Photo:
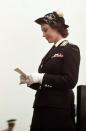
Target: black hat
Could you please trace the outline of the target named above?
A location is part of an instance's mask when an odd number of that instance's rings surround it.
[[[59,11],[55,11],[47,14],[43,17],[41,17],[35,20],[36,23],[41,25],[42,23],[46,23],[50,25],[53,24],[57,25],[59,23],[63,26],[65,27],[63,28],[68,28],[69,26],[65,24],[65,20],[63,16],[63,13],[62,12],[58,10]]]
[[[11,120],[7,120],[8,124],[15,124],[16,119],[9,119]]]

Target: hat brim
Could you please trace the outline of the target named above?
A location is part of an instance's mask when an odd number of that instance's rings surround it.
[[[36,23],[42,25],[40,24],[47,23],[46,18],[44,17],[42,17],[35,20]]]
[[[6,121],[9,123],[15,123],[16,119],[11,119]]]
[[[70,25],[66,25],[65,23],[65,28],[68,28],[69,26]]]
[[[36,18],[35,22],[40,25],[44,24],[46,24],[44,23],[49,24],[48,21],[48,19],[44,17],[42,17],[37,19]],[[64,23],[64,27],[67,28],[70,26],[65,24]]]

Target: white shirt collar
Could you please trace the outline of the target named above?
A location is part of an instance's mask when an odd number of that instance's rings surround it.
[[[65,40],[68,40],[65,38],[60,39],[62,40],[56,41],[58,42],[54,44],[55,46],[56,47]]]

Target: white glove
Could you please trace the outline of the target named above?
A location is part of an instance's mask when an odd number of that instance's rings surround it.
[[[24,75],[20,75],[20,84],[26,84],[26,77]]]
[[[38,83],[42,84],[42,80],[43,80],[44,73],[31,73],[31,74],[27,76],[26,81],[27,84],[30,85],[34,83]]]

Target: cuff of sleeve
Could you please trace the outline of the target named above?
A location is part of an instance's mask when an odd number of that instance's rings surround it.
[[[42,84],[43,78],[45,73],[41,73],[43,74],[40,74],[40,84]]]

